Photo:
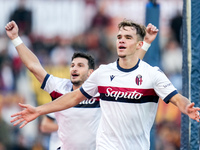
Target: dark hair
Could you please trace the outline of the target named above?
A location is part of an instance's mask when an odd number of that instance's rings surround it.
[[[144,38],[146,34],[146,27],[143,25],[138,24],[133,22],[133,21],[125,19],[123,21],[118,24],[118,29],[123,28],[123,29],[127,26],[132,27],[136,29],[136,34],[139,35],[139,37],[138,35],[139,40],[143,41]]]
[[[79,57],[84,58],[88,60],[88,63],[89,69],[95,69],[95,62],[93,57],[91,57],[93,56],[87,53],[79,52],[75,52],[72,57],[72,62],[74,58],[78,58]]]

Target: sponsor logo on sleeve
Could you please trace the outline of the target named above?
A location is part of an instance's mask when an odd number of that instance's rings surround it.
[[[171,83],[169,83],[167,84],[162,86],[165,88],[172,85]]]

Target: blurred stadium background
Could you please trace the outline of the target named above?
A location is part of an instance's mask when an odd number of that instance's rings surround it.
[[[40,89],[40,84],[24,66],[21,62],[12,44],[6,35],[4,26],[11,20],[15,20],[19,26],[20,30],[20,35],[25,44],[37,55],[41,63],[50,74],[61,77],[69,77],[69,65],[73,51],[86,51],[92,53],[96,59],[96,67],[103,63],[113,62],[116,58],[115,42],[118,22],[125,18],[134,20],[142,24],[145,24],[156,16],[158,17],[159,36],[157,38],[157,53],[150,48],[147,55],[151,53],[160,58],[155,62],[155,58],[145,59],[150,63],[160,66],[178,90],[182,93],[182,49],[181,38],[183,0],[159,0],[155,1],[143,0],[0,0],[0,80],[0,150],[48,150],[48,145],[49,135],[40,133],[39,128],[41,117],[30,123],[21,129],[13,126],[10,122],[11,118],[10,115],[20,110],[17,104],[18,102],[27,103],[37,106],[51,101],[49,95]],[[155,132],[153,140],[153,149],[160,150],[175,150],[180,149],[180,137],[181,113],[171,104],[165,105],[161,99],[159,106],[154,128]],[[159,7],[157,14],[152,14],[151,18],[146,18],[146,12],[148,4],[152,4]]]

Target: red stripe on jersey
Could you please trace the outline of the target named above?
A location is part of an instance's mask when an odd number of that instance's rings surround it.
[[[122,92],[126,93],[130,93],[134,92],[135,93],[139,93],[143,95],[144,96],[151,96],[149,95],[153,96],[157,96],[157,95],[154,90],[155,89],[145,89],[129,88],[118,87],[104,86],[98,86],[98,89],[99,93],[122,93]]]

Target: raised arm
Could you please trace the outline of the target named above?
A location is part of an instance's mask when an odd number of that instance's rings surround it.
[[[144,42],[146,42],[145,45],[150,46],[152,42],[153,42],[156,37],[159,30],[158,30],[156,26],[155,26],[150,23],[149,23],[147,27],[146,28],[146,36],[144,38]],[[138,56],[141,60],[142,58],[143,60],[143,58],[145,55],[147,51],[147,49],[144,49],[144,46],[138,51],[137,50]],[[142,44],[144,45],[144,43]]]
[[[200,111],[200,108],[198,107],[194,107],[195,104],[190,102],[188,99],[180,94],[177,94],[171,98],[170,101],[172,103],[178,107],[181,112],[187,115],[192,119],[196,120],[198,123],[200,118],[199,116],[199,112],[197,111]]]
[[[20,37],[18,36],[18,32],[19,30],[17,25],[14,21],[10,21],[5,27],[7,35],[12,41],[15,40],[14,42],[15,42],[19,43],[16,45],[19,45],[15,47],[19,55],[19,56],[24,64],[34,75],[40,83],[42,83],[47,73],[41,65],[37,57],[32,52],[30,49],[28,49],[24,43],[20,42]]]
[[[80,89],[76,89],[78,90],[73,91],[62,96],[53,101],[43,105],[37,106],[39,107],[34,107],[30,105],[26,104],[19,104],[20,108],[21,107],[25,109],[21,111],[12,115],[11,117],[15,117],[15,118],[11,120],[11,123],[15,122],[14,125],[14,126],[19,124],[21,123],[23,124],[19,127],[21,128],[25,126],[28,123],[32,121],[41,115],[43,115],[54,112],[64,110],[77,105],[78,104],[82,101],[86,99],[86,97],[81,93]]]

